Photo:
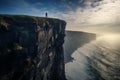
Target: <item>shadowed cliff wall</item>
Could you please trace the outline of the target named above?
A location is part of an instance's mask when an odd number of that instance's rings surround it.
[[[67,63],[73,60],[73,58],[71,56],[73,53],[75,51],[80,47],[87,43],[89,43],[91,41],[96,39],[96,34],[89,33],[77,31],[66,31],[66,34],[64,46],[64,50],[65,54],[64,53],[65,57],[65,63]]]
[[[65,80],[64,65],[64,58],[63,47],[65,32],[65,28],[66,24],[65,21],[60,20],[56,19],[44,18],[30,16],[6,15],[0,15],[0,80]]]

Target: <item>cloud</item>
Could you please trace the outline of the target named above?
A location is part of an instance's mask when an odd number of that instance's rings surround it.
[[[42,1],[34,0],[16,0],[12,1],[8,0],[3,0],[5,1],[1,1],[0,10],[1,8],[0,13],[4,13],[21,14],[31,15],[38,16],[45,16],[45,12],[48,12],[48,16],[54,18],[59,18],[64,20],[67,21],[67,25],[66,29],[69,30],[76,30],[89,31],[86,29],[93,27],[92,29],[96,27],[99,27],[97,28],[108,26],[106,27],[119,27],[120,25],[120,4],[120,0],[68,0],[70,1],[62,0],[57,1],[53,0],[49,1],[40,0]],[[104,28],[101,28],[101,32],[103,29]],[[118,28],[116,28],[117,31]],[[106,29],[107,31],[107,28]]]
[[[113,24],[120,23],[120,13],[119,15],[120,11],[120,1],[118,0],[116,0],[114,3],[113,0],[106,0],[102,2],[100,2],[100,6],[99,6],[94,9],[97,9],[102,8],[96,12],[93,12],[88,21],[90,24]]]
[[[47,5],[41,2],[37,3],[34,3],[34,5],[30,3],[26,2],[25,1],[26,5],[27,6],[23,6],[26,7],[24,9],[29,12],[26,14],[37,16],[43,16],[44,17],[46,12],[48,12],[48,15],[49,17],[58,18],[58,17],[60,14],[59,10],[55,9],[57,8],[52,6],[52,5],[48,7],[46,7]]]
[[[102,27],[103,25],[105,26],[109,26],[111,27],[118,26],[116,27],[120,26],[120,0],[104,0],[100,1],[90,0],[85,0],[87,1],[83,3],[86,5],[83,9],[82,7],[77,8],[75,12],[71,11],[66,14],[62,14],[62,15],[67,22],[68,23],[67,25],[67,29],[72,30],[79,30],[79,29],[81,30],[85,28],[86,27],[93,27],[91,26]]]

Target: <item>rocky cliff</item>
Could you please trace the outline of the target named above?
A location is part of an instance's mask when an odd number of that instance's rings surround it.
[[[96,39],[96,34],[84,32],[76,31],[66,31],[66,34],[64,46],[65,55],[64,53],[65,57],[65,63],[72,61],[73,59],[71,56],[73,53],[75,51],[80,47],[89,42]]]
[[[17,15],[0,15],[0,80],[65,80],[64,65],[64,57],[63,48],[62,46],[64,42],[65,30],[66,22],[61,20],[48,18],[35,17],[31,16]]]

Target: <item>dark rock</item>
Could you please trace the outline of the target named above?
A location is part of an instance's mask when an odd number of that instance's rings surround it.
[[[64,46],[64,50],[65,54],[64,53],[65,57],[65,63],[72,61],[73,59],[71,56],[74,51],[78,49],[76,48],[78,48],[85,44],[90,42],[91,41],[96,39],[96,34],[89,33],[77,31],[66,31],[66,34]]]
[[[0,19],[2,20],[0,24],[0,80],[66,80],[65,76],[64,67],[64,55],[63,48],[62,46],[64,42],[65,30],[66,22],[56,19],[44,18],[27,16],[13,15],[0,15]],[[3,20],[5,24],[10,24],[5,27],[2,22]]]

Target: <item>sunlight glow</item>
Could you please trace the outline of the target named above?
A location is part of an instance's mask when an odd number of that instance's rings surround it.
[[[109,43],[113,45],[118,45],[118,43],[120,40],[120,34],[107,34],[102,36],[101,36],[97,38],[98,41],[101,40]]]

